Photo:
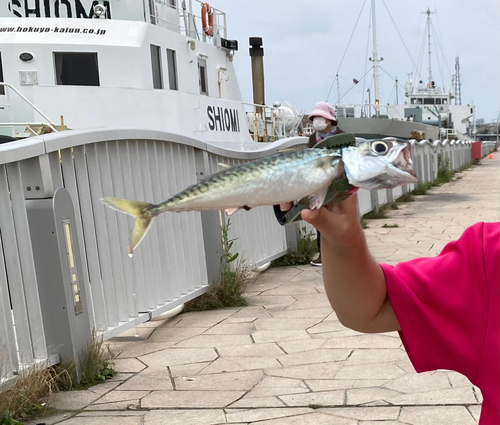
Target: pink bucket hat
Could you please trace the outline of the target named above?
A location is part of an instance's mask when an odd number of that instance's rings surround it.
[[[332,105],[326,102],[319,102],[315,104],[315,105],[312,112],[309,115],[308,119],[312,121],[312,118],[317,116],[324,117],[324,118],[335,122],[335,126],[338,123],[335,110]]]

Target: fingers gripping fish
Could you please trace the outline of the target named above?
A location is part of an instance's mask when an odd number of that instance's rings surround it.
[[[307,149],[282,153],[219,171],[206,179],[191,186],[161,203],[157,204],[114,198],[103,198],[102,201],[110,207],[133,216],[136,220],[130,236],[128,251],[129,257],[144,237],[155,217],[164,212],[224,210],[229,216],[240,209],[248,210],[254,207],[288,202],[308,197],[310,209],[319,209],[323,204],[329,186],[336,180],[347,178],[352,185],[369,189],[388,187],[417,181],[411,166],[409,146],[406,142],[382,140],[363,142],[355,146],[330,149]]]

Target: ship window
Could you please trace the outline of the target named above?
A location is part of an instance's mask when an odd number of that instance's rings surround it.
[[[0,54],[0,82],[4,82],[3,73],[2,63],[1,52]],[[0,86],[0,95],[5,95],[5,88],[4,86]]]
[[[449,104],[448,103],[447,99],[445,98],[442,99],[442,104],[445,105]]]
[[[177,73],[176,56],[176,52],[173,50],[167,49],[167,58],[168,70],[169,88],[172,90],[178,90],[178,80]]]
[[[153,89],[162,89],[163,87],[162,75],[161,60],[161,54],[160,47],[155,45],[150,45],[151,49],[152,76],[153,78]]]
[[[168,3],[170,7],[175,8],[176,8],[176,0],[168,0]]]
[[[435,101],[436,104],[439,105],[441,104],[441,99],[440,98],[436,98]]]
[[[421,98],[417,98],[417,104],[422,104],[422,99]]]
[[[200,90],[200,94],[208,95],[207,76],[206,60],[202,58],[198,58],[199,80]]]
[[[411,104],[416,104],[416,98],[411,98]]]
[[[434,99],[432,98],[424,98],[424,104],[434,104]]]
[[[88,86],[99,86],[100,84],[99,78],[98,59],[97,53],[56,52],[54,52],[55,67],[56,75],[56,85],[63,85]]]

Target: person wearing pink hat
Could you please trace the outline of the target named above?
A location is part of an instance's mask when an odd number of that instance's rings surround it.
[[[336,112],[333,106],[326,102],[317,102],[314,107],[308,118],[311,122],[315,131],[310,135],[308,143],[308,148],[313,148],[316,144],[320,142],[325,138],[337,134],[346,133],[338,127],[338,122],[336,116]],[[322,266],[320,238],[320,233],[318,230],[317,235],[317,244],[320,255],[316,260],[311,261],[310,265],[317,266]]]
[[[315,131],[310,135],[308,143],[308,148],[313,148],[316,144],[320,142],[325,138],[332,135],[343,133],[346,133],[338,127],[338,121],[336,117],[336,112],[333,106],[326,102],[317,102],[314,107],[308,118],[311,122]]]

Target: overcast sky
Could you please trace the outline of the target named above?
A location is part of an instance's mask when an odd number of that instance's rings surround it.
[[[365,59],[372,54],[370,7],[371,1],[367,0],[360,16],[364,0],[287,0],[213,0],[211,5],[225,12],[227,16],[228,38],[238,40],[239,46],[234,62],[243,100],[249,102],[253,101],[248,37],[263,37],[266,98],[266,105],[278,100],[286,100],[299,110],[310,111],[315,102],[325,100],[343,56],[359,15],[359,21],[343,63],[339,71],[340,89],[342,95],[353,86],[353,78],[360,79],[372,65]],[[403,93],[407,74],[413,71],[413,81],[420,79],[411,60],[418,65],[418,71],[425,83],[428,79],[427,38],[423,58],[419,61],[424,35],[427,8],[438,13],[431,15],[433,23],[432,54],[432,74],[437,85],[450,89],[451,77],[455,72],[455,59],[457,52],[460,59],[462,88],[462,104],[475,103],[477,113],[475,118],[483,118],[488,122],[498,119],[500,107],[499,67],[500,35],[500,2],[496,0],[432,0],[426,1],[376,0],[377,40],[379,54],[382,58],[380,76],[380,104],[396,103],[394,76],[399,78],[399,104],[405,101]],[[362,103],[364,81],[366,102],[366,89],[370,87],[373,94],[373,75],[372,71],[341,100],[346,103]],[[333,104],[338,99],[336,82],[328,100]],[[366,53],[369,32],[368,56]]]

